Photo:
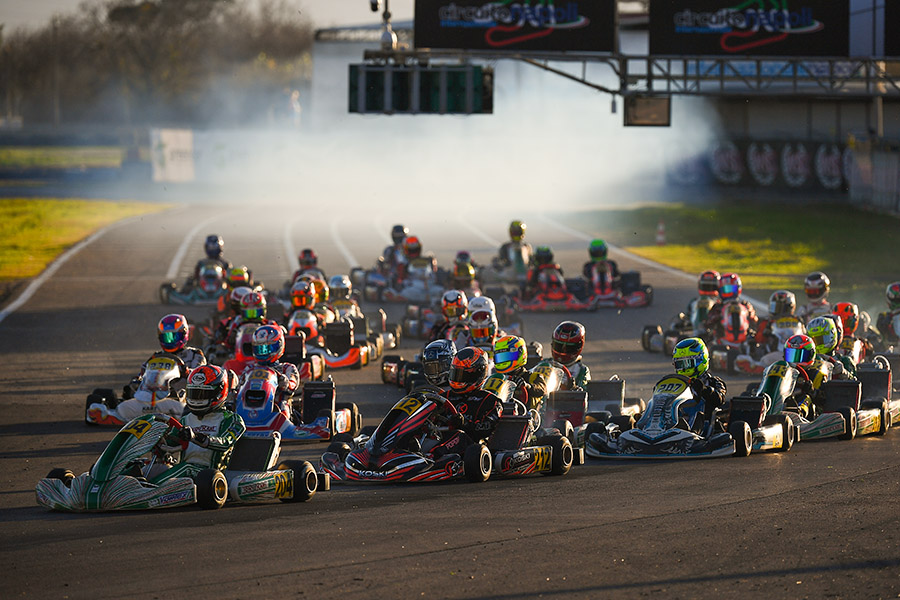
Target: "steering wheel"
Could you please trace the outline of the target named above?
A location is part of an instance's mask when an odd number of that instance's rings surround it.
[[[170,453],[163,449],[166,439],[172,430],[179,431],[185,427],[178,419],[173,416],[167,416],[156,414],[152,416],[156,422],[166,423],[169,426],[165,433],[161,436],[153,447],[151,452],[161,459]],[[187,446],[187,442],[179,442],[183,451]]]

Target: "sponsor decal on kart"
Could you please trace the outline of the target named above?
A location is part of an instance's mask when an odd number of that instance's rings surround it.
[[[402,411],[411,416],[424,405],[421,399],[417,397],[410,396],[402,400],[395,405],[394,409]]]
[[[192,490],[185,490],[185,491],[163,495],[150,501],[148,505],[152,506],[163,505],[185,501],[192,496]]]
[[[151,422],[142,420],[135,420],[131,426],[122,430],[122,433],[128,433],[139,439],[152,428]]]

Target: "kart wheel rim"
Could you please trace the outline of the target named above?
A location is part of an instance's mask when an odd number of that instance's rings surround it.
[[[225,500],[227,495],[227,482],[224,477],[220,477],[215,479],[213,486],[213,492],[215,497],[217,501],[221,502]]]

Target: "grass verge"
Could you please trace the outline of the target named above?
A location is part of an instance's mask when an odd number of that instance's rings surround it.
[[[775,289],[788,289],[797,294],[799,304],[805,303],[803,280],[810,271],[823,270],[832,280],[831,299],[853,301],[870,310],[884,308],[884,290],[887,284],[900,279],[900,264],[896,258],[900,241],[900,220],[842,205],[788,205],[784,203],[723,202],[703,207],[672,204],[648,206],[627,210],[599,210],[579,216],[582,226],[588,225],[610,242],[641,256],[689,273],[699,273],[707,269],[738,272],[748,293],[765,302]],[[656,245],[657,226],[664,223],[666,245]]]
[[[0,200],[0,282],[7,282],[36,276],[54,259],[69,247],[102,227],[119,220],[136,215],[162,211],[169,206],[145,203],[43,198],[39,199],[8,198]]]
[[[125,149],[121,147],[93,146],[77,147],[49,147],[0,147],[0,168],[47,168],[52,169],[77,168],[120,167],[125,154]]]

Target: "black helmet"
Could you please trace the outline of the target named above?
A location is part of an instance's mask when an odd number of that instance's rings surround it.
[[[443,385],[447,383],[451,364],[457,353],[456,347],[453,341],[444,339],[432,341],[424,348],[422,360],[424,375],[430,384],[438,386]]]
[[[221,255],[224,248],[224,242],[221,236],[215,234],[211,234],[206,237],[204,245],[205,252],[210,259],[218,259]]]
[[[552,250],[547,246],[539,246],[535,252],[535,260],[538,265],[547,265],[552,264],[554,260],[554,256]]]
[[[407,227],[406,227],[401,224],[397,224],[392,227],[391,233],[391,237],[395,245],[400,244],[407,236],[409,231]]]

